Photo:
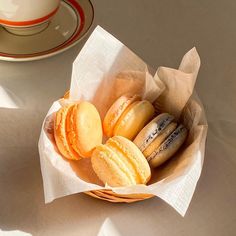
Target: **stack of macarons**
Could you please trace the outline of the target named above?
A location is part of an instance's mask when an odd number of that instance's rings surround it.
[[[154,118],[155,114],[155,110],[152,104],[146,100],[142,100],[140,96],[136,95],[123,95],[116,100],[108,110],[102,123],[99,113],[94,105],[88,102],[80,102],[67,105],[62,107],[57,111],[55,121],[55,129],[54,133],[55,139],[58,149],[63,156],[71,160],[78,160],[82,158],[91,157],[92,168],[102,182],[112,187],[121,186],[126,186],[140,184],[147,184],[151,176],[151,172],[150,167],[156,167],[162,164],[173,155],[180,148],[187,136],[187,130],[183,125],[179,125],[174,121],[174,117],[167,113],[163,113]],[[105,144],[102,144],[102,140],[103,134],[109,138]]]

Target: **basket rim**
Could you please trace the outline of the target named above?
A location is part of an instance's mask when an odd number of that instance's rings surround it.
[[[118,194],[109,189],[103,189],[99,190],[95,190],[84,192],[86,194],[96,198],[99,199],[111,202],[122,203],[128,203],[140,201],[154,197],[156,195],[142,193],[134,194]]]

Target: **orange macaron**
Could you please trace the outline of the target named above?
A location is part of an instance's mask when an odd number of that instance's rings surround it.
[[[54,130],[54,135],[57,146],[61,154],[68,159],[77,160],[84,157],[90,157],[94,148],[98,145],[102,143],[102,126],[100,116],[95,106],[88,102],[80,102],[78,103],[70,104],[65,106],[61,108],[57,111],[56,116]]]
[[[153,116],[155,111],[153,105],[149,101],[140,99],[142,98],[138,95],[123,95],[115,101],[107,112],[103,121],[103,127],[104,133],[107,137],[111,137],[117,135],[125,137],[131,140],[135,137],[138,133],[150,120]]]

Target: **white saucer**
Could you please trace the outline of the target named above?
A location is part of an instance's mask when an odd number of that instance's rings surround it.
[[[37,34],[29,36],[18,36],[7,32],[4,28],[0,26],[0,60],[11,61],[29,61],[36,60],[52,56],[62,52],[73,46],[80,41],[80,40],[88,31],[93,21],[94,13],[93,6],[89,0],[62,0],[61,5],[58,11],[48,26],[45,30]]]

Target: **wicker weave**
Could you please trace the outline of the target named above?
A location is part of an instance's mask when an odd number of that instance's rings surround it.
[[[154,195],[148,194],[131,194],[125,195],[117,194],[110,190],[97,190],[93,191],[85,192],[87,194],[93,197],[103,200],[116,203],[130,203],[140,201],[154,197]]]

